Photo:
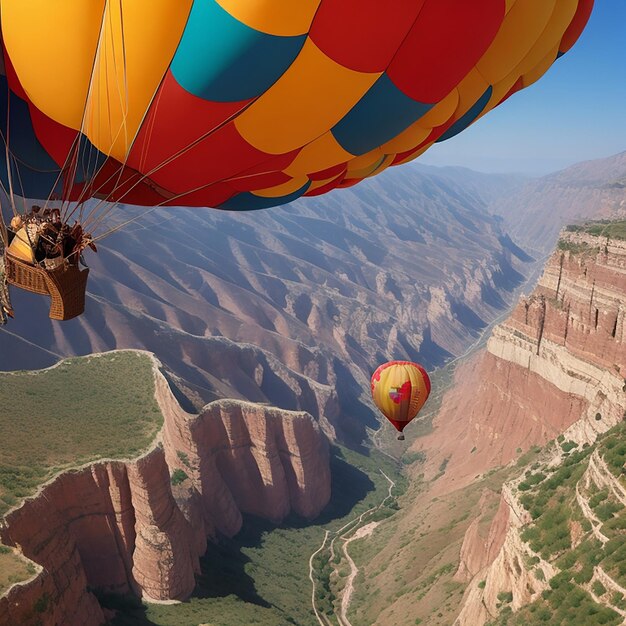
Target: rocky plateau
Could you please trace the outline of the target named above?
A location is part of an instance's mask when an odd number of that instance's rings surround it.
[[[237,400],[219,400],[206,405],[198,415],[184,412],[155,363],[155,392],[165,423],[153,447],[136,459],[99,461],[61,474],[42,487],[39,492],[8,513],[0,525],[0,541],[36,563],[37,571],[31,580],[13,585],[0,599],[0,625],[5,626],[99,625],[105,623],[105,615],[92,591],[136,594],[148,601],[185,600],[195,587],[194,575],[199,571],[199,558],[206,550],[207,542],[239,532],[244,512],[279,523],[290,511],[305,518],[314,518],[330,499],[329,449],[327,440],[316,420],[308,413],[287,411]]]

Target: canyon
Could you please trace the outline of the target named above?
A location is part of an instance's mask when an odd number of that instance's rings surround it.
[[[165,422],[157,443],[137,459],[98,462],[60,476],[6,517],[0,539],[40,565],[35,576],[0,599],[0,623],[100,623],[111,617],[88,589],[137,594],[149,602],[188,598],[199,571],[199,558],[216,539],[239,533],[245,513],[279,523],[291,512],[309,520],[320,513],[331,496],[328,439],[358,446],[378,424],[367,393],[369,373],[377,362],[389,358],[416,359],[433,368],[458,355],[505,306],[534,263],[506,234],[517,192],[540,182],[477,176],[470,172],[418,168],[406,177],[385,179],[327,198],[318,206],[297,203],[278,212],[236,216],[188,211],[148,216],[142,225],[114,237],[92,262],[91,307],[85,317],[63,326],[47,321],[44,302],[21,293],[15,300],[18,321],[0,334],[0,349],[16,354],[16,367],[34,361],[46,366],[63,356],[122,347],[155,350],[163,368],[156,381]],[[534,292],[522,298],[507,320],[494,328],[485,350],[456,366],[454,387],[445,394],[431,431],[413,440],[404,460],[411,484],[398,512],[378,525],[367,539],[372,547],[358,567],[349,615],[352,624],[414,624],[416,618],[435,624],[477,625],[501,618],[503,608],[517,613],[536,601],[560,567],[531,548],[523,536],[533,520],[519,488],[531,463],[555,469],[569,459],[556,440],[582,449],[622,422],[626,405],[626,241],[592,234],[580,227],[564,232]],[[610,162],[583,166],[556,176],[556,194],[576,178],[592,187],[589,204],[606,195],[599,214],[613,217],[625,209],[617,200],[624,155]],[[556,235],[555,224],[570,214],[559,213],[542,233],[532,231],[533,207],[512,231],[518,242],[543,255]],[[576,487],[582,502],[592,499],[599,460]],[[574,518],[571,535],[585,542],[586,532]],[[596,571],[593,579],[610,585],[611,573]],[[540,183],[552,190],[552,177]],[[597,522],[590,533],[604,532]]]
[[[476,449],[478,461],[474,467],[481,471],[496,461],[502,465],[514,459],[516,448],[543,444],[554,438],[571,443],[568,447],[589,447],[603,433],[621,424],[626,412],[626,241],[568,231],[562,233],[558,248],[551,258],[533,295],[519,303],[509,320],[494,332],[488,344],[488,351],[479,367],[483,374],[496,360],[500,368],[499,375],[490,379],[481,391],[492,398],[473,405],[472,409],[487,418],[479,430],[471,419],[466,432],[489,443],[490,452]],[[558,570],[542,559],[538,565],[544,574],[539,578],[532,575],[525,564],[536,555],[520,537],[520,528],[532,520],[514,491],[524,476],[505,485],[502,492],[502,505],[491,527],[491,534],[499,534],[500,549],[486,558],[471,580],[475,583],[482,578],[485,582],[481,587],[472,584],[457,622],[458,626],[480,624],[496,616],[500,607],[499,593],[512,592],[512,609],[516,610],[538,597]],[[488,416],[505,413],[512,426],[505,433],[501,423],[489,424]],[[486,554],[471,536],[467,534],[464,552]],[[548,463],[553,467],[562,459],[563,451],[557,447],[555,455]],[[504,405],[515,407],[512,413],[504,412]],[[494,433],[499,433],[506,442],[496,440]],[[600,488],[607,482],[595,479]]]
[[[91,267],[86,314],[61,325],[47,318],[47,299],[12,290],[16,318],[0,334],[0,353],[12,353],[10,362],[0,361],[0,369],[45,367],[64,357],[122,348],[143,349],[153,352],[184,388],[196,411],[209,401],[226,397],[270,404],[289,410],[305,410],[316,417],[327,416],[338,440],[351,444],[367,440],[367,428],[376,428],[378,423],[368,396],[368,377],[379,363],[392,358],[416,360],[431,368],[462,352],[477,333],[504,309],[534,262],[508,238],[499,221],[485,207],[517,186],[517,177],[481,175],[470,171],[411,166],[400,171],[394,168],[352,189],[267,210],[244,213],[182,209],[159,210],[149,214],[103,241],[98,253],[87,257]],[[117,216],[122,221],[135,215],[133,207],[124,207]]]
[[[560,230],[565,225],[591,218],[612,220],[623,219],[626,215],[626,201],[623,194],[626,184],[626,151],[606,158],[583,162],[540,178],[527,180],[515,192],[490,203],[489,210],[502,218],[504,226],[514,240],[527,250],[539,255],[549,253],[555,244]]]
[[[525,532],[534,519],[523,503],[527,487],[518,488],[530,474],[540,476],[585,465],[586,456],[570,468],[569,454],[588,454],[598,437],[621,426],[626,408],[626,240],[587,233],[582,226],[564,231],[533,292],[521,298],[508,318],[494,328],[485,348],[457,366],[453,386],[445,395],[430,433],[414,440],[406,457],[415,459],[409,469],[414,481],[400,514],[373,536],[371,552],[365,551],[360,606],[351,618],[353,624],[378,623],[414,624],[415,615],[431,624],[479,625],[505,618],[500,612],[506,608],[511,615],[539,598],[559,569],[553,558],[544,558],[530,547]],[[584,542],[591,531],[582,530],[576,516],[571,517],[572,537]]]
[[[317,422],[308,413],[287,411],[236,400],[212,401],[198,415],[184,412],[155,360],[155,394],[165,422],[153,446],[136,459],[102,460],[60,474],[7,514],[0,525],[0,541],[34,562],[37,570],[31,580],[13,585],[0,599],[0,624],[8,626],[38,624],[79,624],[87,626],[105,623],[105,615],[92,591],[136,594],[148,601],[183,600],[193,592],[200,556],[206,552],[207,542],[235,535],[242,526],[242,514],[251,514],[278,523],[292,512],[308,520],[318,515],[330,498],[329,444]]]

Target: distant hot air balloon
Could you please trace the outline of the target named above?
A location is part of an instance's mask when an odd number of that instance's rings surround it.
[[[431,387],[429,376],[421,365],[407,361],[391,361],[378,367],[371,379],[371,390],[373,399],[376,405],[389,421],[400,433],[398,439],[403,440],[402,430],[419,412],[428,398]]]
[[[199,206],[235,210],[261,209],[351,185],[419,155],[435,142],[451,138],[514,93],[536,81],[579,38],[591,11],[594,0],[150,0],[62,0],[0,0],[3,62],[0,66],[0,131],[6,145],[6,163],[0,167],[0,180],[12,201],[13,212],[27,213],[30,208],[14,198],[41,199],[60,207],[62,223],[82,226],[76,248],[82,248],[141,216],[136,213],[113,220],[112,209],[121,203],[142,206]],[[27,270],[9,263],[8,272],[20,286],[45,294],[67,280],[62,275],[20,278]]]

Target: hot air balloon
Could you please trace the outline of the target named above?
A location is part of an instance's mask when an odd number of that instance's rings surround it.
[[[0,167],[0,178],[15,214],[32,211],[20,198],[38,199],[60,210],[63,225],[81,227],[71,262],[83,248],[142,216],[113,211],[121,205],[213,207],[230,210],[261,209],[351,185],[418,156],[435,142],[451,138],[515,92],[533,83],[578,39],[592,10],[593,0],[411,0],[163,0],[63,0],[0,0],[3,58],[0,79],[0,129],[5,143],[6,163]],[[83,274],[65,278],[58,267],[35,277],[28,257],[7,263],[7,275],[14,284],[42,293],[61,292]],[[67,318],[79,313],[80,306],[61,313]],[[26,228],[19,238],[34,244]]]
[[[409,422],[415,418],[425,403],[430,393],[431,385],[428,374],[421,365],[408,361],[390,361],[378,367],[371,378],[371,390],[374,403],[388,420],[400,433],[398,440],[404,440],[403,430]]]

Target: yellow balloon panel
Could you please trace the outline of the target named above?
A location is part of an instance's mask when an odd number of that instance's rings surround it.
[[[476,66],[487,82],[493,84],[510,74],[511,70],[523,59],[540,36],[547,24],[554,9],[556,0],[524,0],[516,2],[506,16],[493,42]]]
[[[2,2],[3,31],[7,47],[22,85],[35,106],[57,122],[83,132],[99,150],[123,162],[167,69],[180,40],[193,0],[150,0],[150,10],[135,0],[112,2],[76,0],[9,0]],[[26,23],[30,26],[28,38],[11,28],[14,23],[20,31]]]
[[[220,6],[235,18],[244,24],[261,32],[281,36],[292,36],[304,34],[308,31],[321,0],[216,0]]]
[[[255,190],[254,194],[258,196],[270,198],[277,197],[286,196],[296,191],[302,187],[308,182],[308,178],[305,176],[300,176],[302,177],[292,179],[282,184],[266,189]]]
[[[279,154],[291,151],[311,142],[332,128],[361,98],[379,77],[381,73],[364,73],[351,70],[336,63],[322,52],[311,40],[307,39],[299,55],[281,78],[244,112],[235,121],[235,126],[244,139],[256,148],[270,154]]]
[[[168,0],[151,0],[149,12],[142,4],[132,0],[125,0],[120,3],[108,2],[94,70],[94,78],[87,108],[88,123],[85,127],[85,133],[101,151],[123,161],[151,102],[168,68],[181,36],[193,0],[178,0],[175,4]]]
[[[395,138],[383,145],[382,148],[386,153],[401,153],[409,150],[418,145],[428,137],[432,130],[432,127],[424,127],[424,121],[420,120],[413,124]]]
[[[474,67],[461,82],[458,87],[459,101],[454,115],[454,119],[458,119],[464,115],[480,98],[483,93],[488,89],[489,84],[478,70]]]
[[[459,105],[460,98],[458,89],[454,88],[448,95],[416,122],[425,128],[432,129],[446,123],[454,113]]]
[[[520,76],[532,71],[538,66],[544,62],[547,54],[556,47],[558,53],[558,46],[560,42],[564,31],[572,20],[576,12],[578,5],[578,0],[560,0],[557,4],[546,27],[532,47],[516,68]],[[554,54],[552,61],[557,57]]]
[[[377,148],[360,156],[351,159],[348,165],[348,173],[355,173],[360,170],[365,171],[371,171],[373,167],[379,164],[384,155],[383,151],[379,148]]]
[[[378,175],[392,165],[396,154],[389,154],[384,156],[382,160],[374,170],[366,176],[371,177]]]
[[[0,6],[4,44],[10,54],[11,61],[22,85],[33,104],[57,122],[76,129],[81,127],[89,84],[104,13],[105,0],[3,0]],[[28,24],[28,36],[24,35]]]
[[[542,62],[538,63],[532,70],[523,75],[523,87],[527,87],[534,83],[546,73],[551,66],[558,55],[559,47],[558,42],[551,51],[550,50]]]
[[[346,162],[355,157],[339,145],[332,133],[329,131],[303,147],[298,153],[293,162],[284,170],[286,174],[294,177],[325,170],[338,164]]]

